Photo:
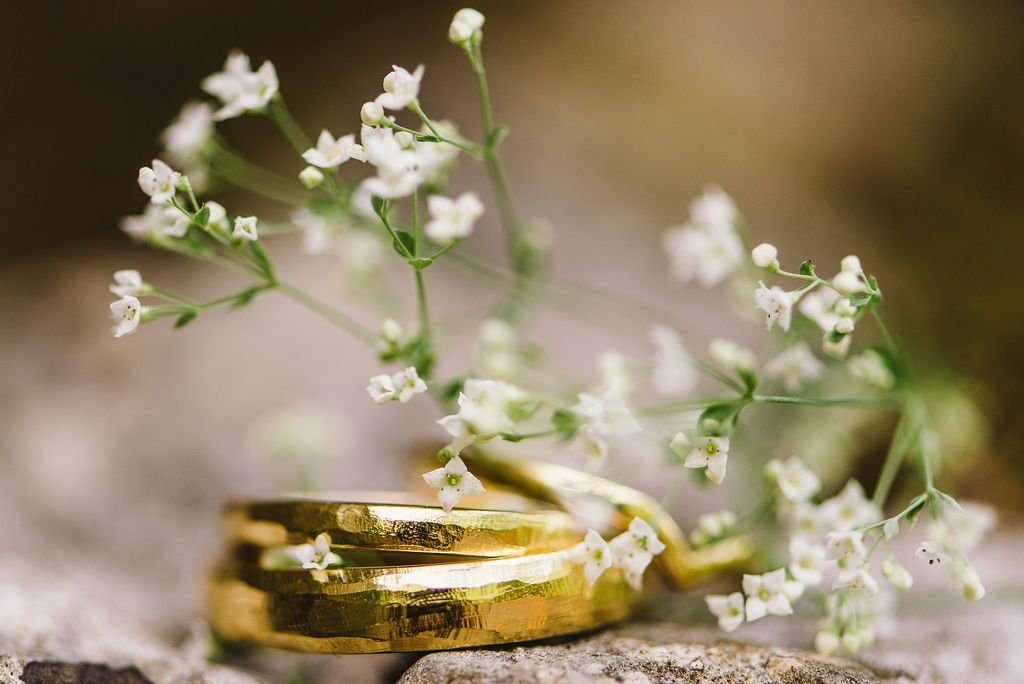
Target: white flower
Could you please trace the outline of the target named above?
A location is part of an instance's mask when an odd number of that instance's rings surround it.
[[[311,165],[304,168],[299,174],[299,180],[307,189],[312,189],[320,185],[324,181],[324,176],[322,172],[314,166]]]
[[[766,470],[775,480],[782,494],[788,501],[796,503],[806,502],[821,489],[821,481],[815,474],[806,467],[800,459],[794,456],[784,461],[774,459],[767,464]]]
[[[821,504],[820,509],[827,520],[831,529],[842,531],[851,530],[862,525],[874,522],[881,517],[880,511],[868,501],[860,484],[855,480],[850,480],[839,494]]]
[[[944,545],[955,548],[963,552],[968,552],[977,547],[987,533],[995,527],[997,519],[995,509],[990,505],[977,502],[961,502],[962,510],[949,505],[942,509],[940,520],[932,525],[929,534],[931,538],[941,540]]]
[[[835,288],[841,295],[848,296],[859,294],[864,292],[868,289],[858,274],[850,271],[842,271],[833,277],[832,283]]]
[[[569,550],[569,557],[572,562],[583,566],[584,576],[589,584],[593,585],[605,570],[612,566],[613,562],[612,551],[607,542],[594,529],[589,529],[585,536],[583,541]]]
[[[384,93],[378,96],[375,101],[386,109],[402,110],[417,99],[424,70],[423,65],[419,65],[412,73],[401,67],[395,65],[390,73],[384,78],[383,85]]]
[[[785,591],[786,577],[786,568],[780,568],[774,571],[760,575],[754,575],[744,574],[742,582],[743,591],[747,596],[745,606],[746,618],[749,623],[768,614],[779,615],[790,615],[793,611],[789,599]]]
[[[776,323],[785,331],[790,329],[792,317],[792,307],[799,297],[798,293],[790,293],[776,286],[768,288],[763,282],[759,282],[759,286],[754,295],[755,306],[766,314],[766,329],[771,330]]]
[[[121,297],[130,296],[138,296],[142,292],[144,285],[140,272],[136,270],[118,270],[113,275],[114,283],[108,287],[110,292]]]
[[[121,230],[127,234],[135,241],[144,241],[158,237],[183,237],[187,232],[190,222],[189,218],[175,207],[160,206],[149,204],[141,215],[124,217],[120,225]]]
[[[403,331],[401,325],[393,319],[387,318],[381,324],[377,337],[376,348],[379,353],[386,354],[393,354],[400,348]]]
[[[787,522],[790,535],[794,537],[800,537],[816,543],[822,539],[828,531],[829,521],[818,506],[806,502],[792,505],[786,513]]]
[[[323,570],[332,565],[340,564],[342,559],[336,554],[331,551],[331,537],[326,533],[321,533],[315,539],[313,544],[305,544],[295,547],[295,556],[304,569],[310,569]]]
[[[736,344],[730,340],[715,337],[709,344],[708,351],[709,355],[714,361],[727,368],[740,372],[752,372],[756,365],[756,359],[753,352]]]
[[[621,569],[628,583],[635,589],[639,591],[642,587],[642,578],[644,571],[656,555],[660,554],[666,547],[659,539],[657,533],[647,522],[639,518],[634,517],[626,531],[617,536],[609,542],[615,566]]]
[[[744,619],[744,601],[743,594],[739,592],[734,592],[728,595],[709,595],[704,598],[710,612],[717,617],[719,627],[725,631],[732,632],[740,626]]]
[[[859,275],[863,273],[862,266],[859,257],[852,255],[848,255],[841,260],[841,271],[851,273],[855,275]]]
[[[477,10],[472,8],[462,8],[456,12],[453,18],[453,22],[460,22],[468,26],[474,31],[482,29],[485,22],[485,16]]]
[[[418,170],[425,182],[440,184],[447,178],[452,167],[460,152],[460,148],[445,142],[418,141],[415,150]],[[459,138],[457,127],[451,122],[446,120],[434,121],[434,127],[442,137],[453,140]],[[433,135],[433,132],[424,125],[420,131],[425,135]]]
[[[396,199],[410,195],[423,180],[417,169],[417,158],[415,152],[404,150],[396,140],[392,131],[386,128],[374,129],[364,125],[362,129],[362,139],[367,161],[377,168],[377,176],[364,180],[363,187],[373,195],[386,199]]]
[[[423,478],[428,485],[438,490],[438,498],[444,510],[450,512],[462,497],[486,491],[479,479],[470,472],[460,457],[454,456],[442,467],[423,474]]]
[[[835,312],[835,308],[840,299],[840,295],[829,287],[818,287],[801,298],[798,309],[801,313],[816,323],[825,333],[832,332],[840,316]]]
[[[138,174],[138,184],[145,194],[149,195],[153,204],[164,204],[175,196],[177,186],[181,178],[181,174],[176,171],[159,159],[154,159],[151,167],[142,167]]]
[[[381,404],[391,401],[395,398],[396,391],[395,384],[390,374],[380,374],[370,378],[369,384],[366,389],[368,393],[376,403]]]
[[[138,299],[134,296],[126,295],[119,300],[111,303],[110,308],[111,315],[116,323],[114,330],[114,336],[117,338],[133,333],[138,327],[141,321],[142,307]]]
[[[736,524],[737,519],[735,514],[727,509],[719,512],[702,514],[698,517],[697,528],[691,532],[690,539],[694,546],[702,546],[728,534]],[[676,447],[670,444],[674,451]],[[677,437],[681,435],[685,439],[681,432]]]
[[[895,378],[881,355],[876,350],[867,350],[849,359],[846,363],[846,368],[852,376],[863,381],[868,384],[883,390],[892,389],[895,383]]]
[[[209,217],[207,222],[207,226],[225,233],[228,228],[227,212],[225,208],[219,203],[215,201],[209,201],[204,204],[209,210]],[[184,218],[180,211],[178,213],[179,217]],[[190,223],[187,218],[185,220],[186,224]]]
[[[822,630],[816,633],[814,643],[815,651],[820,654],[833,656],[839,654],[840,644],[840,638],[833,630]]]
[[[454,200],[440,195],[432,195],[428,197],[427,206],[431,219],[425,226],[425,232],[432,241],[440,245],[446,245],[455,240],[461,240],[468,236],[472,230],[474,222],[482,216],[484,209],[483,205],[475,194],[471,192],[466,192]]]
[[[973,568],[965,559],[957,558],[948,567],[948,574],[950,579],[954,584],[959,586],[961,593],[965,599],[971,602],[979,600],[984,597],[986,591],[980,580],[978,573]]]
[[[327,129],[323,129],[319,135],[315,147],[308,149],[302,153],[302,158],[308,163],[321,168],[334,168],[347,161],[353,156],[352,152],[355,151],[357,155],[361,155],[362,146],[355,144],[355,136],[351,134],[335,139]]]
[[[778,259],[778,250],[774,245],[767,243],[762,243],[755,247],[751,253],[752,260],[755,266],[770,270],[778,270],[780,265]]]
[[[457,20],[453,20],[449,27],[448,35],[449,41],[455,44],[461,44],[465,43],[472,38],[474,32],[473,28],[464,22]]]
[[[196,160],[202,148],[209,139],[213,131],[213,108],[207,102],[189,102],[183,108],[176,119],[162,133],[162,141],[169,158],[178,163],[188,163]]]
[[[518,388],[502,381],[489,380],[467,379],[458,398],[459,410],[457,414],[447,416],[437,421],[453,438],[450,449],[456,454],[476,441],[486,441],[512,429],[516,423],[513,415],[526,397],[525,393]]]
[[[896,561],[891,555],[882,564],[881,568],[883,576],[889,580],[897,589],[904,591],[910,588],[913,584],[913,578],[910,572]]]
[[[279,83],[275,68],[270,61],[264,61],[258,71],[252,72],[249,56],[236,50],[228,55],[223,71],[212,75],[203,80],[201,87],[207,92],[221,100],[223,107],[213,115],[213,120],[220,121],[236,117],[250,110],[260,109],[266,106],[278,91]]]
[[[703,287],[708,288],[717,285],[725,280],[737,270],[743,261],[743,246],[742,242],[732,227],[708,228],[687,224],[680,227],[671,228],[665,233],[663,245],[670,258],[673,276],[678,282],[686,283],[695,280]]]
[[[384,374],[371,377],[367,392],[376,403],[381,404],[391,401],[398,401],[402,403],[407,403],[417,394],[427,391],[427,384],[419,377],[415,367],[411,366],[403,370],[390,375]]]
[[[583,443],[583,454],[600,464],[608,453],[609,440],[630,435],[640,431],[640,427],[620,395],[608,390],[599,397],[586,393],[579,393],[578,403],[571,408],[581,421],[578,433]]]
[[[801,341],[784,351],[764,365],[764,372],[766,376],[774,378],[782,378],[783,386],[791,393],[799,390],[804,383],[818,379],[823,375],[824,365],[818,360],[805,342]]]
[[[609,351],[601,354],[598,358],[598,367],[601,378],[601,388],[605,391],[610,391],[624,398],[629,396],[634,388],[633,374],[629,360],[620,353]]]
[[[822,346],[823,352],[827,355],[840,360],[847,356],[852,340],[852,336],[846,335],[836,341],[832,340],[829,333],[824,334]]]
[[[503,350],[515,348],[517,341],[517,334],[514,328],[504,319],[491,317],[482,321],[478,330],[478,338],[481,346],[490,349],[499,349]]]
[[[816,586],[822,582],[825,562],[825,548],[819,544],[812,543],[801,537],[795,537],[790,541],[789,552],[790,556],[789,571],[796,580],[806,586]]]
[[[838,575],[832,586],[833,590],[845,588],[866,592],[870,594],[876,594],[879,590],[878,583],[865,567],[856,567],[842,570]]]
[[[659,394],[669,396],[677,396],[689,394],[695,389],[699,381],[699,375],[677,332],[665,325],[655,325],[650,329],[649,338],[655,347],[654,366],[651,377],[653,389]]]
[[[363,124],[370,126],[376,126],[382,123],[385,119],[385,114],[383,108],[379,103],[370,101],[363,104],[360,110],[360,117]]]
[[[257,219],[255,216],[243,217],[240,216],[235,218],[232,237],[239,238],[250,241],[254,241],[258,240]]]
[[[704,436],[698,438],[691,443],[683,433],[678,433],[672,440],[671,447],[675,453],[684,459],[683,466],[693,468],[706,468],[705,473],[709,480],[718,484],[722,482],[725,476],[729,447],[729,439],[725,437]]]
[[[426,384],[419,376],[415,367],[411,366],[394,374],[392,378],[396,391],[395,399],[402,403],[406,403],[412,399],[415,395],[425,392],[428,388]]]
[[[866,550],[863,544],[863,534],[858,531],[837,531],[828,533],[825,546],[825,559],[837,561],[844,558],[846,566],[859,564],[866,556]]]
[[[916,551],[915,555],[920,558],[927,561],[929,565],[948,563],[951,556],[947,553],[946,548],[942,543],[932,540],[925,540]]]

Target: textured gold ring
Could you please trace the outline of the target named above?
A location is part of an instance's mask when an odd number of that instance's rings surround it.
[[[569,561],[564,551],[468,562],[377,567],[345,567],[322,570],[270,570],[259,567],[257,548],[237,548],[233,558],[215,570],[208,587],[208,607],[211,626],[221,637],[275,647],[319,653],[360,653],[437,650],[520,642],[581,632],[626,619],[638,595],[628,585],[617,568],[607,570],[592,587],[585,580],[581,566]]]
[[[475,557],[505,557],[565,549],[580,540],[584,532],[574,518],[563,512],[547,509],[513,511],[457,508],[447,513],[436,505],[416,505],[402,502],[412,498],[397,493],[364,493],[360,495],[337,494],[337,498],[350,496],[352,500],[303,497],[229,504],[225,512],[227,532],[231,541],[265,547],[308,542],[322,532],[330,535],[332,545],[338,547]]]

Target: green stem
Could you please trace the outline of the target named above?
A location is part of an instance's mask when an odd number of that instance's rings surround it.
[[[848,408],[885,408],[894,406],[892,400],[886,397],[858,397],[836,398],[819,398],[784,396],[772,396],[756,395],[752,398],[754,403],[792,404],[821,407]]]
[[[911,432],[909,425],[908,415],[905,410],[901,415],[896,427],[871,499],[874,506],[881,510],[885,503],[896,477],[909,449]]]
[[[389,120],[381,122],[385,125],[395,130],[403,131],[412,134],[418,141],[435,142],[439,142],[448,144],[463,150],[478,157],[483,157],[484,153],[484,148],[466,141],[455,140],[442,135],[437,131],[432,122],[422,111],[417,104],[414,110],[410,104],[410,109],[419,116],[431,132],[431,135],[425,135],[421,132],[406,127]]]
[[[373,344],[377,338],[375,334],[347,315],[288,283],[278,281],[275,288],[286,296],[320,315],[341,328],[349,332],[361,340],[369,344]]]
[[[290,112],[287,107],[281,94],[277,93],[271,100],[266,109],[267,114],[274,121],[285,136],[295,151],[300,155],[313,146],[313,142]],[[323,189],[345,207],[347,200],[346,195],[340,185],[334,170],[324,175]]]
[[[425,377],[429,378],[433,364],[432,333],[422,267],[413,265],[420,325],[419,339],[420,343],[418,368]],[[420,236],[420,222],[419,193],[417,189],[412,196],[413,230],[413,258],[417,258],[419,254]]]

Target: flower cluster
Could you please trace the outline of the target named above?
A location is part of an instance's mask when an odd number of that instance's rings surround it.
[[[593,585],[606,570],[613,567],[620,569],[628,583],[638,591],[642,588],[643,573],[653,559],[666,548],[659,538],[657,532],[645,521],[639,518],[634,518],[626,531],[615,537],[610,541],[605,541],[597,531],[589,529],[584,540],[568,552],[571,561],[583,567],[584,576],[589,584]]]

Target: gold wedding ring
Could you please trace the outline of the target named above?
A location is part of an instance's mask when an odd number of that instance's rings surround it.
[[[266,546],[304,543],[322,533],[327,533],[336,547],[477,557],[506,557],[564,549],[579,541],[585,532],[571,515],[518,498],[506,497],[498,500],[500,505],[515,505],[519,510],[454,509],[448,512],[424,500],[398,493],[338,494],[331,499],[311,496],[299,496],[283,499],[230,504],[225,514],[228,537],[234,541]]]
[[[362,653],[437,650],[520,642],[581,632],[626,619],[637,595],[615,568],[606,571],[592,587],[586,582],[581,566],[569,561],[564,551],[466,562],[332,568],[327,570],[270,570],[259,567],[258,550],[239,547],[234,557],[214,571],[208,591],[209,616],[213,629],[223,638],[316,653]]]

